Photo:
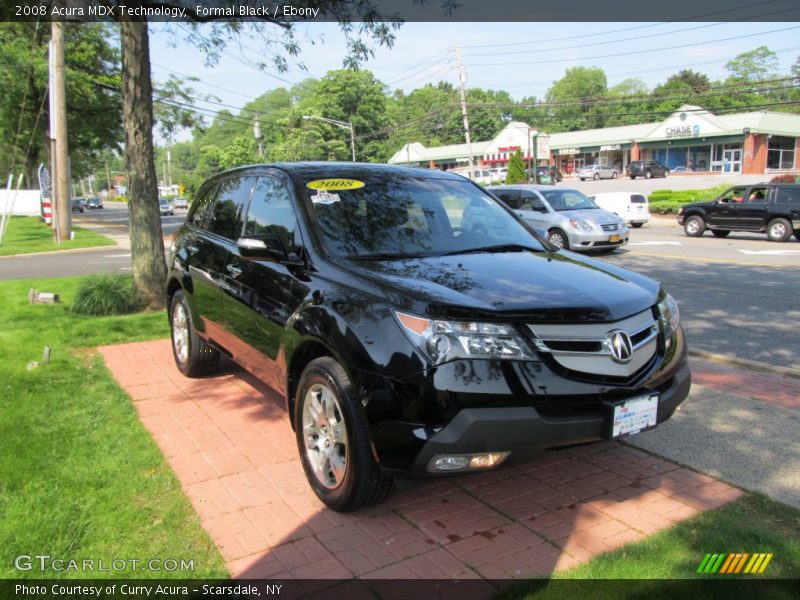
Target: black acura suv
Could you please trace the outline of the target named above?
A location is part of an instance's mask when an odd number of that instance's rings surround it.
[[[213,372],[223,352],[284,396],[308,482],[322,501],[335,510],[351,510],[380,501],[388,492],[393,473],[448,474],[492,469],[506,460],[520,460],[546,448],[634,434],[668,419],[690,391],[690,375],[677,305],[657,282],[618,267],[554,248],[489,193],[463,177],[432,170],[349,163],[300,163],[248,166],[221,173],[203,184],[171,248],[167,291],[173,350],[178,368],[189,377]]]

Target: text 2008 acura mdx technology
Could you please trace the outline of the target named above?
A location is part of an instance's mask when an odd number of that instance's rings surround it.
[[[656,282],[632,272],[551,247],[501,203],[466,178],[437,171],[364,164],[302,163],[248,166],[217,175],[202,186],[172,247],[168,284],[169,311],[175,360],[184,375],[196,376],[212,372],[222,351],[285,396],[305,474],[318,497],[335,510],[350,510],[382,500],[396,472],[447,474],[491,469],[505,461],[523,459],[546,448],[632,434],[667,420],[690,391],[690,376],[676,302]]]

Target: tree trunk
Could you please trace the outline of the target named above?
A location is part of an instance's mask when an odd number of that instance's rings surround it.
[[[146,20],[121,22],[123,107],[123,123],[126,134],[125,159],[128,176],[128,195],[130,210],[130,231],[133,266],[134,289],[141,301],[149,308],[158,309],[165,307],[166,266],[161,222],[158,204],[158,191],[153,155],[153,113],[148,31]]]

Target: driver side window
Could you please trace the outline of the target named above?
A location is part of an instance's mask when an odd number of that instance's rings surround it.
[[[524,194],[522,197],[522,204],[521,209],[525,210],[541,212],[546,212],[545,206],[541,199],[535,194]]]
[[[727,203],[738,203],[743,201],[745,192],[746,191],[744,187],[737,187],[727,191],[719,198],[720,202]]]

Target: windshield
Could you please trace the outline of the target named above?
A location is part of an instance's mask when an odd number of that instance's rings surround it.
[[[520,246],[539,251],[545,249],[536,238],[489,195],[468,181],[399,177],[391,175],[372,175],[349,183],[357,188],[323,192],[312,189],[324,181],[338,182],[343,180],[304,181],[324,244],[333,255],[354,258],[396,258],[434,256],[474,251],[493,246]]]
[[[594,202],[577,190],[542,190],[540,192],[545,198],[553,210],[558,211],[583,210],[598,209],[599,207]]]

